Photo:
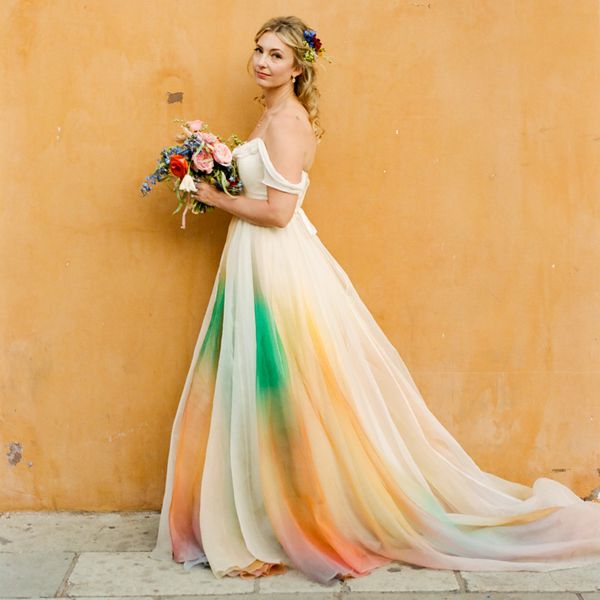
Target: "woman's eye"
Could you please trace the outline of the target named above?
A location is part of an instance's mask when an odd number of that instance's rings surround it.
[[[275,57],[273,58],[281,59],[282,57],[282,56],[278,54],[275,54],[271,56]],[[262,49],[256,47],[254,51],[262,53]]]

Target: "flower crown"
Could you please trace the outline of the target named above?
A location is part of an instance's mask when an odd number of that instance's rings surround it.
[[[322,45],[321,41],[316,35],[316,31],[309,29],[305,29],[303,33],[304,36],[303,45],[307,48],[304,54],[304,59],[309,62],[313,62],[322,56],[331,63],[332,62],[326,52],[324,47]]]

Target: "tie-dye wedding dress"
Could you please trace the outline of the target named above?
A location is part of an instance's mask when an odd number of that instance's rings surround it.
[[[344,271],[322,243],[301,206],[310,182],[306,171],[298,184],[287,181],[274,167],[262,138],[254,138],[234,150],[247,197],[266,200],[268,185],[298,195],[295,213],[286,228],[264,227],[233,217],[172,429],[164,495],[157,542],[151,558],[182,562],[187,569],[198,563],[209,565],[216,577],[273,575],[294,567],[318,582],[362,575],[393,560],[432,568],[475,570],[550,570],[600,562],[600,504],[583,500],[560,482],[540,476],[531,487],[503,479],[481,469],[428,409],[402,359],[373,318]]]

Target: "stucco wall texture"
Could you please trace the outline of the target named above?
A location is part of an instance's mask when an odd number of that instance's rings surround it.
[[[183,231],[168,189],[140,198],[139,185],[178,130],[174,118],[203,118],[218,134],[248,136],[260,114],[259,89],[245,69],[257,28],[271,16],[297,14],[315,29],[335,63],[324,63],[319,76],[323,137],[312,172],[305,210],[408,366],[428,405],[483,469],[530,485],[539,475],[556,478],[584,497],[600,484],[600,20],[597,0],[376,0],[282,2],[259,0],[153,2],[149,0],[5,0],[0,4],[2,184],[0,321],[1,325],[0,510],[130,510],[160,507],[171,427],[231,218],[222,211],[191,217]],[[182,92],[181,101],[169,102],[169,93]]]

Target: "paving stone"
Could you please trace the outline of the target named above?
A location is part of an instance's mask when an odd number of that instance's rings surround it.
[[[577,594],[573,593],[557,592],[559,593],[547,592],[536,593],[520,592],[509,593],[501,592],[467,593],[455,592],[399,592],[391,594],[390,593],[366,592],[356,592],[341,596],[352,600],[399,600],[578,600]]]
[[[342,591],[342,584],[340,580],[335,580],[328,584],[321,584],[310,579],[301,572],[294,569],[288,569],[288,572],[278,575],[258,578],[258,589],[260,593],[271,596],[276,593],[303,593],[326,592],[334,593]]]
[[[238,598],[245,600],[337,600],[341,597],[339,591],[330,593],[316,592],[293,592],[287,593],[279,592],[275,592],[268,594],[262,592],[253,594],[245,594],[241,596],[199,596],[194,600],[232,600]],[[190,600],[190,596],[184,596],[180,600]],[[176,600],[174,597],[167,600]],[[274,577],[279,577],[279,575],[274,575]],[[388,596],[387,600],[392,599]],[[351,596],[346,597],[351,598]]]
[[[316,592],[314,593],[274,593],[270,594],[256,593],[243,594],[223,595],[206,595],[192,596],[188,595],[182,596],[161,596],[161,600],[235,600],[233,599],[247,600],[337,600],[341,597],[339,593],[322,593]],[[392,600],[388,594],[387,600]]]
[[[272,593],[266,594],[262,593],[235,595],[222,596],[224,595],[199,596],[193,597],[189,596],[169,597],[168,600],[233,600],[237,598],[241,600],[332,600],[338,600],[340,597],[340,593],[305,592],[301,593]],[[386,600],[392,600],[389,595]],[[350,595],[345,597],[351,598]]]
[[[552,578],[548,572],[531,572],[519,571],[513,572],[461,571],[460,573],[465,581],[467,591],[523,591],[536,592],[567,591]]]
[[[465,581],[467,591],[515,591],[548,592],[552,591],[589,592],[600,590],[600,563],[592,565],[544,572],[518,571],[499,572],[481,571],[460,571],[461,575]]]
[[[253,599],[254,600],[337,600],[341,597],[339,589],[337,592],[329,592],[331,593],[317,591],[313,592],[289,592],[291,593],[275,592],[270,593],[261,592],[255,595],[249,596],[243,595],[243,600]],[[389,595],[387,600],[391,600]],[[201,600],[206,600],[206,598],[202,598]],[[187,598],[180,600],[188,600]],[[345,596],[349,598],[352,596]],[[215,598],[214,600],[219,600]]]
[[[191,600],[234,600],[237,598],[245,600],[263,600],[267,598],[270,600],[337,600],[340,594],[321,594],[317,592],[313,594],[270,594],[267,596],[255,593],[243,594],[210,594],[192,595],[188,594],[167,596],[168,595],[156,596],[84,596],[85,600]],[[46,597],[40,596],[41,597],[29,598],[26,600],[50,600]],[[0,600],[24,600],[21,598],[4,598],[0,595]],[[391,600],[389,594],[386,600]]]
[[[468,593],[456,592],[397,592],[392,594],[388,593],[370,592],[353,592],[341,597],[353,600],[400,600],[578,600],[577,594],[561,592],[556,593],[550,592],[532,593],[515,592],[511,593],[501,592]]]
[[[564,589],[574,592],[586,592],[600,591],[600,561],[597,564],[570,569],[562,569],[551,573],[555,580],[562,584]]]
[[[238,577],[228,577],[217,579],[209,568],[196,566],[189,570],[184,569],[182,564],[171,561],[157,561],[149,557],[149,552],[87,552],[81,554],[69,578],[66,595],[75,597],[86,596],[125,596],[138,595],[163,596],[220,594],[224,595],[249,593],[254,591],[254,581],[242,579]]]
[[[345,580],[349,591],[374,592],[405,592],[428,591],[451,591],[460,589],[457,579],[453,571],[449,570],[437,570],[413,567],[392,562],[388,565],[373,570],[369,575],[349,579]]]
[[[151,550],[154,546],[157,534],[159,514],[154,512],[117,513],[47,512],[5,512],[0,519],[0,552],[27,551],[70,551],[74,552],[93,551],[138,551]]]
[[[600,592],[593,592],[589,593],[582,593],[581,596],[584,600],[600,600]]]
[[[55,596],[76,554],[68,552],[33,552],[24,554],[0,552],[0,593],[3,597],[22,598]]]

